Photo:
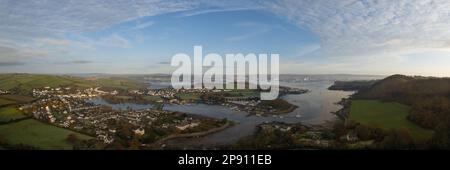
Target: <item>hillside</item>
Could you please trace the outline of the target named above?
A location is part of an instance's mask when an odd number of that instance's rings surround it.
[[[144,88],[145,84],[134,79],[123,77],[103,77],[99,78],[93,77],[79,77],[63,75],[49,75],[27,74],[0,74],[0,90],[7,91],[16,94],[28,94],[33,88],[54,87],[61,87],[68,86],[84,88],[95,87],[99,86],[103,88],[112,89],[135,89]]]
[[[141,89],[146,87],[146,84],[141,80],[133,78],[125,77],[120,77],[116,76],[114,77],[106,77],[95,79],[94,81],[96,85],[102,87],[102,89],[107,89],[105,90],[114,89],[122,90],[137,89]]]
[[[74,77],[68,76],[46,75],[26,74],[0,74],[0,89],[9,91],[18,92],[30,91],[34,88],[52,87],[69,86],[86,87],[90,87],[94,85],[94,82],[85,80],[81,78]]]
[[[421,77],[413,77],[401,75],[394,75],[381,80],[376,82],[369,88],[361,89],[355,96],[356,98],[373,99],[379,99],[395,101],[406,104],[412,104],[423,97],[427,98],[432,97],[444,97],[448,98],[450,95],[450,78]]]
[[[431,142],[437,147],[444,148],[450,148],[450,78],[421,77],[415,76],[394,75],[378,81],[368,88],[363,89],[354,95],[353,96],[353,101],[358,100],[370,99],[379,100],[387,102],[394,102],[403,104],[409,106],[407,119],[425,128],[433,129],[435,134]]]
[[[379,80],[372,80],[368,81],[362,80],[359,80],[355,81],[335,81],[333,85],[328,88],[330,90],[334,90],[353,91],[358,91],[364,89],[370,88],[373,84],[377,82]]]
[[[375,100],[353,100],[350,110],[349,119],[361,123],[365,125],[370,126],[381,128],[385,130],[402,129],[406,130],[410,134],[413,139],[418,140],[425,140],[430,138],[432,134],[432,130],[427,129],[423,128],[412,122],[407,119],[408,113],[410,109],[408,106],[394,102],[382,102]]]

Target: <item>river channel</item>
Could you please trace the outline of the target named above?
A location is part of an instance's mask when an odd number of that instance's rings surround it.
[[[255,130],[257,125],[262,123],[275,121],[289,123],[300,123],[312,125],[320,124],[330,120],[336,119],[336,116],[330,112],[339,110],[342,106],[335,104],[340,100],[349,96],[353,92],[337,91],[332,91],[327,89],[334,81],[324,80],[320,81],[305,81],[281,82],[282,85],[296,88],[307,89],[310,91],[304,94],[296,94],[286,95],[281,98],[299,107],[291,113],[281,115],[265,116],[250,115],[246,112],[234,110],[226,106],[202,104],[188,104],[184,105],[170,104],[164,104],[163,109],[169,111],[176,111],[216,118],[221,119],[225,118],[234,122],[234,125],[224,130],[208,135],[196,138],[183,138],[166,141],[168,146],[173,145],[188,147],[211,147],[231,144],[244,137],[252,134]],[[148,105],[128,103],[116,104],[111,104],[101,99],[91,99],[91,103],[110,106],[115,109],[132,109],[139,110],[152,108],[154,105]]]

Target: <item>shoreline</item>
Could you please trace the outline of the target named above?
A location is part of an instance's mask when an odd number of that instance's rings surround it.
[[[219,127],[207,130],[207,131],[198,132],[183,134],[173,134],[158,140],[158,141],[152,143],[151,145],[159,145],[164,144],[165,141],[181,138],[188,138],[199,137],[209,135],[226,129],[232,126],[234,124],[228,121],[225,124]]]

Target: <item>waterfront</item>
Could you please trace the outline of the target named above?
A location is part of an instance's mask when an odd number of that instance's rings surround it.
[[[127,103],[123,103],[113,104],[109,103],[103,99],[101,98],[94,98],[92,99],[87,100],[88,103],[91,103],[95,105],[102,105],[111,107],[112,109],[119,110],[126,110],[130,109],[135,110],[139,110],[152,109],[154,105],[150,104],[145,104]]]
[[[307,77],[296,77],[290,76],[281,80],[281,85],[293,88],[308,89],[309,93],[299,94],[290,94],[280,97],[293,105],[299,106],[293,111],[287,114],[263,116],[251,114],[251,115],[246,112],[233,109],[229,106],[217,105],[212,105],[201,103],[175,104],[165,103],[162,109],[168,111],[177,111],[195,115],[199,115],[219,119],[226,119],[235,123],[234,125],[221,131],[201,137],[191,138],[180,138],[169,140],[165,142],[166,146],[171,146],[189,148],[213,148],[232,144],[244,137],[251,135],[259,124],[270,122],[299,123],[306,125],[320,125],[328,121],[334,120],[338,117],[331,113],[338,110],[342,107],[337,104],[342,98],[346,98],[354,92],[328,90],[328,87],[332,85],[335,80],[350,80],[371,79],[374,77],[360,77],[356,76],[330,77],[319,76]],[[103,100],[99,99],[95,99],[95,104],[107,105],[117,109],[125,109],[130,108],[135,110],[152,108],[152,105],[145,105],[129,103],[114,104],[110,104]],[[158,82],[158,88],[164,88],[169,86],[170,83]]]
[[[298,108],[292,112],[287,114],[274,116],[264,116],[248,115],[248,113],[233,110],[225,106],[200,104],[184,105],[164,105],[165,110],[185,112],[192,114],[197,114],[221,119],[225,118],[237,123],[235,125],[222,131],[209,135],[197,138],[184,138],[167,141],[167,145],[174,145],[188,148],[193,147],[212,147],[232,144],[241,138],[252,134],[258,124],[275,121],[289,123],[298,123],[300,122],[307,125],[317,125],[336,118],[331,112],[339,110],[342,107],[336,104],[336,102],[352,94],[352,92],[336,91],[331,91],[326,89],[334,82],[332,81],[322,80],[324,81],[300,82],[283,82],[283,85],[298,88],[305,88],[310,90],[310,92],[303,94],[294,94],[283,96],[283,99],[293,104],[298,106]]]

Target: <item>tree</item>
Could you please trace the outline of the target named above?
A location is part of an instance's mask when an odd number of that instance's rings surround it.
[[[131,124],[127,122],[126,122],[123,121],[119,123],[118,131],[117,131],[116,135],[121,138],[125,140],[130,140],[134,134],[133,130],[134,128],[135,127]]]
[[[344,122],[337,120],[339,121],[336,121],[333,125],[332,133],[334,133],[336,138],[339,139],[339,137],[340,137],[346,134],[346,128],[344,124]]]
[[[371,132],[369,128],[366,126],[361,124],[359,125],[355,128],[355,130],[357,134],[359,139],[364,140],[369,140],[371,137]]]
[[[373,139],[377,142],[381,142],[387,134],[386,130],[382,129],[383,128],[373,127],[371,131],[371,135]]]
[[[68,135],[66,139],[69,143],[75,145],[75,144],[79,144],[80,140],[81,141],[76,134],[72,133]]]
[[[387,136],[385,137],[381,143],[381,147],[385,149],[398,149],[403,150],[410,149],[414,148],[414,142],[411,136],[407,130],[402,128],[402,129],[391,130]]]
[[[450,145],[449,130],[449,124],[447,123],[440,123],[436,128],[432,140],[432,144],[433,148],[440,149],[450,149]]]

